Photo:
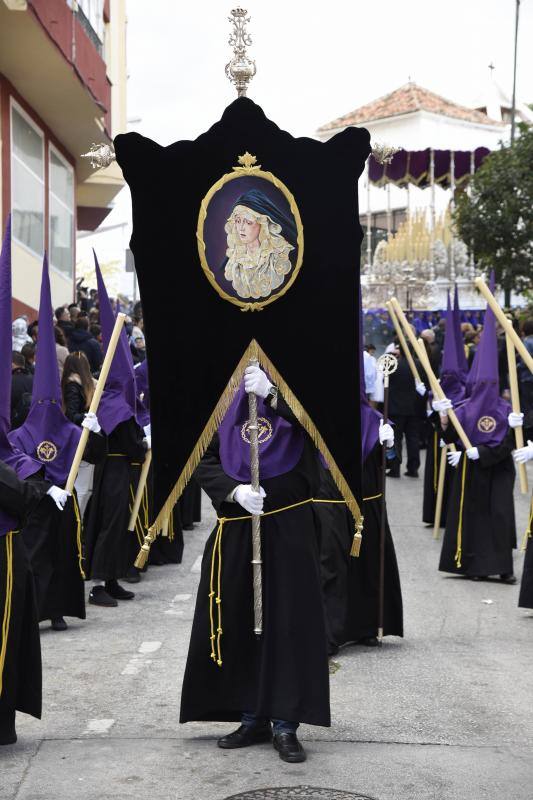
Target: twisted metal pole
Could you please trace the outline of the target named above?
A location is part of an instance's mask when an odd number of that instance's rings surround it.
[[[254,618],[254,632],[257,637],[261,636],[263,628],[262,585],[261,531],[260,515],[252,515],[252,556],[253,578]],[[249,425],[251,486],[254,492],[260,492],[259,471],[258,421],[257,408],[257,395],[251,391],[248,395],[249,405]],[[258,359],[252,358],[249,362],[249,366],[258,366]]]

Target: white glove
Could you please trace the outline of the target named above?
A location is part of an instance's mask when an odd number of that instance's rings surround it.
[[[59,510],[62,511],[70,495],[70,493],[53,484],[47,492],[47,495],[51,497],[54,502]]]
[[[426,395],[427,390],[425,384],[421,382],[417,384],[415,388],[418,394],[423,397]]]
[[[523,427],[523,422],[524,414],[520,412],[511,412],[508,416],[508,423],[511,428],[516,428]]]
[[[145,435],[145,437],[151,437],[151,423],[147,424],[149,425],[144,426],[143,430]]]
[[[452,467],[457,467],[461,458],[462,452],[457,450],[458,451],[452,451],[448,452],[447,457],[448,462]]]
[[[149,450],[151,449],[151,436],[149,435],[147,436],[144,437],[146,438],[142,439],[146,446],[146,449]]]
[[[385,444],[389,448],[393,447],[394,443],[394,430],[390,424],[384,424],[383,419],[380,420],[379,434],[379,438],[380,444]]]
[[[447,398],[440,399],[433,399],[432,404],[431,404],[434,411],[439,413],[442,416],[447,416],[447,411],[453,407],[452,402]]]
[[[530,440],[528,440],[528,444],[525,446],[514,451],[513,456],[515,462],[521,464],[533,459],[533,442]]]
[[[473,447],[466,450],[466,454],[468,458],[474,461],[478,460],[480,458],[479,453],[479,451],[477,447]]]
[[[439,441],[439,447],[442,448],[447,446],[447,443],[441,438]]]
[[[92,412],[86,413],[82,422],[82,427],[86,428],[90,431],[97,434],[101,431],[101,427],[99,423],[96,415]]]
[[[258,396],[264,399],[266,398],[272,385],[272,384],[264,372],[257,366],[250,366],[245,369],[244,377],[245,391],[248,393],[254,393]]]
[[[233,496],[234,500],[252,515],[259,515],[263,513],[263,505],[266,494],[262,487],[259,488],[259,492],[253,492],[251,485],[239,485],[234,491]]]

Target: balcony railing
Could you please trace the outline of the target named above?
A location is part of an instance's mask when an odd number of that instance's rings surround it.
[[[94,28],[78,3],[76,11],[76,15],[85,32],[90,39],[100,56],[102,56],[103,48],[103,44]]]

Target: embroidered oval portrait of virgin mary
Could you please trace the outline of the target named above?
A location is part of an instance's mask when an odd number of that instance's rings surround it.
[[[300,215],[294,198],[287,187],[271,173],[263,171],[260,166],[255,166],[256,158],[247,153],[239,157],[240,166],[222,177],[209,191],[202,202],[199,215],[197,235],[201,265],[209,281],[221,297],[245,310],[258,310],[280,297],[290,288],[300,269],[303,257],[303,231]]]

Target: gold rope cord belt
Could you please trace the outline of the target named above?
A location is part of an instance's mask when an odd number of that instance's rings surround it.
[[[76,537],[77,541],[77,545],[79,569],[82,579],[85,580],[86,578],[83,567],[83,558],[81,534],[82,532],[82,525],[80,511],[76,494],[74,491],[72,495],[74,511],[76,519],[77,531]]]
[[[218,526],[216,531],[211,560],[209,602],[211,659],[220,667],[222,664],[221,639],[223,633],[222,622],[221,576],[222,570],[222,532],[226,523],[237,521],[251,520],[253,515],[245,515],[236,517],[217,517]],[[347,504],[344,500],[310,498],[281,508],[265,512],[260,517],[266,517],[312,503]],[[382,493],[369,497],[365,497],[362,501],[368,501],[380,498]],[[215,629],[215,605],[217,621]]]
[[[14,533],[18,533],[18,531],[10,531],[3,537],[5,541],[6,561],[6,581],[5,598],[2,625],[2,641],[0,651],[0,698],[3,690],[3,671],[5,662],[11,617],[12,594],[13,586],[13,545],[12,538]]]
[[[460,501],[459,518],[457,532],[457,546],[455,558],[456,565],[459,570],[462,566],[461,562],[462,554],[462,538],[463,516],[465,485],[467,461],[466,454],[463,460],[463,465],[461,481],[461,494]]]
[[[521,550],[524,551],[527,549],[528,540],[533,535],[531,530],[533,522],[533,495],[532,495],[530,507],[530,511],[527,528],[526,528],[521,545]]]

